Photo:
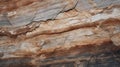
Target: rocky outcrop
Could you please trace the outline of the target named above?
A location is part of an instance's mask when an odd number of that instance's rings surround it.
[[[119,1],[117,0],[112,1],[110,0],[106,0],[105,2],[101,2],[101,4],[97,4],[99,0],[91,0],[87,1],[79,0],[27,0],[29,1],[21,0],[20,1],[14,0],[7,0],[9,1],[3,0],[5,1],[0,1],[0,6],[2,6],[0,13],[0,24],[6,25],[0,27],[0,67],[64,67],[89,67],[87,66],[94,67],[98,66],[107,67],[111,67],[116,66],[114,67],[120,66],[119,62],[120,60],[120,14]],[[97,7],[91,6],[87,6],[83,4],[87,4],[85,3],[92,5],[91,4],[96,6]],[[88,8],[83,8],[85,7],[90,7]]]

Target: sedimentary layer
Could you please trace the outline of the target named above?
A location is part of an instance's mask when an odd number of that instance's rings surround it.
[[[83,7],[86,7],[83,0],[64,0],[66,1],[60,0],[34,0],[24,1],[10,0],[6,1],[6,0],[2,1],[0,0],[0,5],[4,6],[7,3],[6,8],[0,8],[1,11],[0,20],[1,23],[3,20],[1,22],[1,17],[5,13],[4,12],[18,11],[12,19],[16,21],[9,21],[16,25],[13,27],[5,24],[5,26],[1,26],[0,29],[0,67],[60,67],[58,66],[63,67],[61,66],[68,67],[88,67],[85,65],[91,65],[94,67],[97,65],[105,66],[105,63],[108,63],[107,66],[108,67],[112,66],[113,61],[117,67],[117,64],[119,67],[120,53],[120,9],[118,3],[120,2],[117,0],[113,1],[112,5],[111,6],[111,1],[107,0],[104,2],[106,3],[100,2],[102,3],[97,6],[94,4],[98,2],[97,0],[86,1],[91,7],[83,9],[78,7],[83,1]],[[40,9],[40,13],[39,10],[38,10],[38,14],[36,14],[34,21],[28,20],[29,17],[34,17],[30,15],[35,13],[33,12],[37,10],[38,9]],[[43,17],[44,21],[39,20],[41,19],[41,14]],[[27,24],[27,21],[31,21],[29,22]],[[53,15],[55,16],[53,19]],[[18,18],[14,17],[17,16]],[[26,13],[23,12],[26,11]],[[46,6],[41,6],[44,5]],[[33,9],[28,9],[31,8]]]

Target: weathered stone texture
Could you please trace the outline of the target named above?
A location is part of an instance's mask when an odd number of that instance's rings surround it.
[[[0,0],[0,54],[0,67],[115,67],[120,67],[120,62],[119,64],[120,58],[120,13],[119,0]]]

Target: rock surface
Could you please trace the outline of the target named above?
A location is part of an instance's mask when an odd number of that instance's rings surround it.
[[[19,26],[28,24],[32,22],[33,21],[45,21],[49,19],[53,19],[61,12],[66,11],[73,8],[73,6],[74,8],[77,2],[77,0],[19,0],[21,1],[17,0],[7,0],[9,1],[4,0],[0,0],[0,22],[2,25],[6,25]]]
[[[101,2],[101,4],[98,4],[98,2],[103,0],[49,0],[19,0],[21,1],[15,0],[0,0],[0,6],[2,6],[0,9],[0,25],[6,25],[0,27],[0,67],[120,67],[120,17],[120,13],[119,0],[105,0],[105,2]],[[90,4],[87,3],[97,6],[97,9],[92,6],[86,6]],[[84,7],[88,7],[84,9],[83,10]]]

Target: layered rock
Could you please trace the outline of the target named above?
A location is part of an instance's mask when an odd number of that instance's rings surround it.
[[[8,15],[6,15],[8,19],[11,20],[13,19],[16,20],[15,22],[11,21],[12,25],[15,25],[15,27],[7,26],[1,27],[0,30],[0,67],[53,67],[84,67],[88,67],[87,65],[94,67],[96,67],[96,65],[106,67],[111,67],[115,66],[115,67],[119,66],[120,54],[120,14],[119,1],[117,0],[111,1],[107,0],[104,2],[100,2],[103,4],[97,4],[98,9],[91,7],[91,11],[90,8],[81,9],[87,6],[84,6],[78,7],[82,2],[83,0],[64,0],[66,1],[58,0],[36,0],[22,1],[10,0],[8,1],[2,1],[1,0],[0,5],[8,4],[6,8],[1,8],[1,14],[2,19],[1,19],[3,22],[3,16],[2,16],[4,11],[6,12],[17,11],[15,15],[12,19],[8,18]],[[29,17],[32,17],[32,22],[31,20],[27,23]],[[95,0],[95,3],[92,3],[93,5],[99,1]],[[11,4],[15,3],[16,7]],[[34,14],[34,20],[32,15],[32,14]],[[35,15],[34,11],[37,11]],[[87,3],[89,1],[84,1],[85,2]],[[115,64],[112,65],[113,61]],[[90,1],[89,0],[90,3],[94,1]],[[109,4],[104,4],[104,3],[108,3]],[[112,4],[111,6],[111,2],[113,2]],[[40,9],[42,10],[37,10]],[[109,64],[104,64],[107,63]]]
[[[53,19],[61,12],[66,11],[73,8],[73,6],[74,8],[77,2],[77,0],[22,0],[20,1],[16,0],[12,0],[6,1],[2,0],[1,2],[0,0],[0,7],[1,5],[0,12],[0,22],[2,25],[6,25],[19,26],[28,24],[32,22],[33,21],[44,21],[49,19]]]

